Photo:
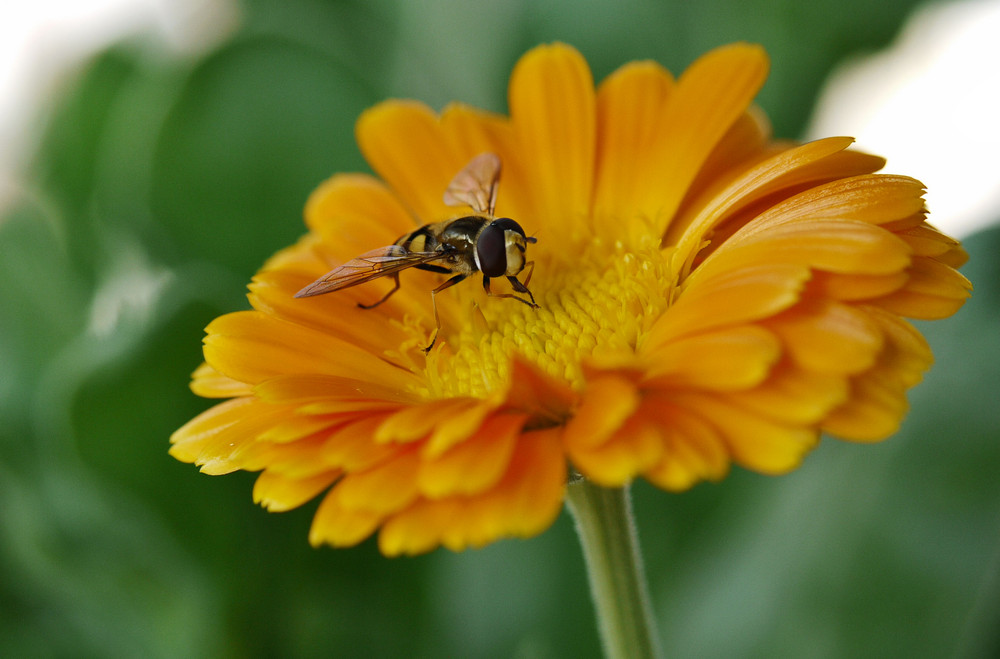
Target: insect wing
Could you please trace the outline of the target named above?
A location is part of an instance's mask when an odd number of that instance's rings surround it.
[[[492,217],[495,208],[501,165],[500,158],[495,154],[486,152],[474,157],[453,179],[444,193],[443,201],[446,205],[453,206],[467,205],[478,213],[484,213]]]
[[[398,245],[392,245],[365,253],[335,268],[325,275],[295,294],[296,298],[314,296],[352,287],[382,277],[391,275],[411,267],[443,258],[445,254],[438,252],[411,252]]]

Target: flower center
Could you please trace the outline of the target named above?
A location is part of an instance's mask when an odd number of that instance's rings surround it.
[[[553,376],[563,379],[578,389],[583,383],[582,365],[587,358],[633,351],[639,338],[668,306],[671,281],[669,254],[658,249],[630,251],[620,244],[608,246],[598,240],[584,254],[561,254],[557,259],[540,255],[529,285],[538,303],[537,310],[511,299],[487,298],[475,287],[455,287],[456,297],[470,320],[459,327],[443,326],[438,341],[445,340],[452,352],[432,351],[427,362],[425,394],[433,398],[460,396],[484,397],[506,385],[514,352],[519,353]],[[501,278],[493,291],[505,291],[506,283]]]

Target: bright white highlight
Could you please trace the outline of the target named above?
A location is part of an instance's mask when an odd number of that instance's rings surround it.
[[[961,237],[1000,219],[1000,131],[997,119],[1000,101],[1000,0],[974,0],[927,6],[913,16],[892,48],[869,58],[845,64],[833,75],[820,99],[809,134],[814,137],[842,134],[856,136],[858,148],[888,157],[887,172],[911,175],[926,183],[930,222],[950,235]]]

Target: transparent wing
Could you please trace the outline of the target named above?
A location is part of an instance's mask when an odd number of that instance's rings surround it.
[[[323,294],[351,287],[382,277],[392,275],[408,268],[445,258],[446,254],[441,252],[411,252],[398,245],[392,245],[367,252],[335,268],[325,275],[296,293],[294,297],[299,298]]]
[[[445,204],[451,206],[467,205],[478,213],[484,213],[492,217],[495,208],[501,165],[500,158],[495,154],[486,152],[475,156],[453,179],[446,190],[443,199]]]

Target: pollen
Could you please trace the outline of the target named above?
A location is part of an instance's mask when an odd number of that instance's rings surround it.
[[[537,265],[530,286],[540,307],[535,309],[512,300],[463,292],[460,304],[469,309],[468,321],[460,327],[442,327],[442,337],[447,346],[429,356],[427,366],[428,395],[435,398],[458,396],[486,397],[507,385],[513,354],[520,354],[554,377],[563,379],[576,389],[584,386],[583,367],[588,359],[632,352],[641,336],[667,307],[674,279],[670,271],[667,253],[657,249],[635,252],[620,244],[609,247],[597,243],[578,259],[545,259]]]

